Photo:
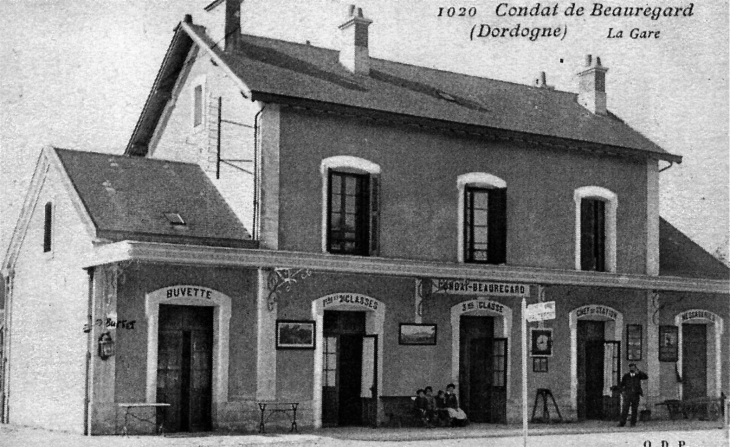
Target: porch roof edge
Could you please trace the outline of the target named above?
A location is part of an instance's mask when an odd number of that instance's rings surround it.
[[[576,271],[525,267],[447,263],[388,258],[360,257],[314,253],[172,244],[132,241],[124,241],[96,246],[82,263],[83,268],[125,261],[164,263],[175,265],[228,266],[271,268],[306,268],[317,271],[369,274],[402,277],[460,279],[491,281],[504,281],[545,285],[564,285],[606,287],[612,288],[730,294],[730,281],[725,280]]]

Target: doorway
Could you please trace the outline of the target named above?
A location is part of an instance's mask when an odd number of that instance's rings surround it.
[[[472,422],[506,422],[506,356],[507,340],[503,338],[494,338],[494,317],[476,316],[461,316],[460,326],[459,385],[459,393],[460,405]]]
[[[367,408],[363,406],[362,388],[363,384],[363,361],[364,347],[367,352],[374,351],[370,343],[364,344],[365,334],[366,315],[364,311],[325,311],[323,325],[324,344],[323,348],[322,395],[322,425],[335,426],[362,425],[368,421]],[[375,363],[367,366],[375,369]]]
[[[578,398],[578,419],[603,419],[604,362],[604,347],[605,321],[579,320],[577,334]]]
[[[157,369],[157,401],[170,404],[166,414],[165,429],[172,432],[185,431],[194,432],[211,430],[212,374],[213,316],[213,307],[169,305],[161,304],[159,314],[158,356]]]
[[[707,326],[704,324],[682,324],[682,376],[683,398],[687,399],[707,396]]]

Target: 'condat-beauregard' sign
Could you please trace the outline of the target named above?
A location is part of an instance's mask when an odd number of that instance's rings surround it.
[[[442,279],[435,279],[432,283],[432,293],[439,293],[469,295],[478,294],[496,296],[517,296],[515,297],[529,296],[530,292],[529,285],[510,283],[462,280]]]

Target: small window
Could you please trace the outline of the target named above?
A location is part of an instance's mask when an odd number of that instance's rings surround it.
[[[606,272],[605,249],[606,236],[605,225],[605,201],[591,198],[583,198],[581,202],[581,270]]]
[[[467,185],[465,189],[464,210],[464,262],[499,264],[506,262],[506,188],[489,188],[473,187]]]
[[[186,225],[186,223],[180,214],[170,212],[172,213],[165,213],[165,216],[170,224],[176,226],[182,226]]]
[[[370,175],[330,171],[329,176],[329,203],[327,239],[328,252],[342,254],[369,255],[369,249],[370,181]]]
[[[51,202],[45,203],[44,227],[43,250],[45,252],[50,252],[52,249],[52,233],[53,207]]]
[[[197,127],[201,125],[203,121],[203,85],[196,85],[194,89],[193,99],[194,103],[193,116],[193,126]]]

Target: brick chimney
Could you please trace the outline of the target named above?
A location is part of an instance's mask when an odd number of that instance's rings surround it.
[[[240,12],[242,0],[216,0],[204,8],[207,13],[201,22],[201,25],[205,26],[208,36],[216,43],[217,47],[226,51],[231,51],[238,46],[241,39],[241,12]]]
[[[368,27],[373,21],[364,17],[362,9],[350,4],[348,8],[348,13],[346,21],[338,27],[342,33],[342,41],[339,56],[340,63],[350,71],[356,74],[368,75],[370,66],[369,60],[368,43]]]
[[[600,57],[593,57],[587,54],[585,67],[582,71],[578,73],[579,82],[578,103],[595,114],[600,115],[607,115],[607,111],[605,85],[605,75],[608,69],[602,66]]]
[[[539,88],[550,89],[554,89],[554,86],[551,86],[547,84],[546,76],[546,72],[542,71],[538,73],[538,76],[534,82],[534,86]]]

